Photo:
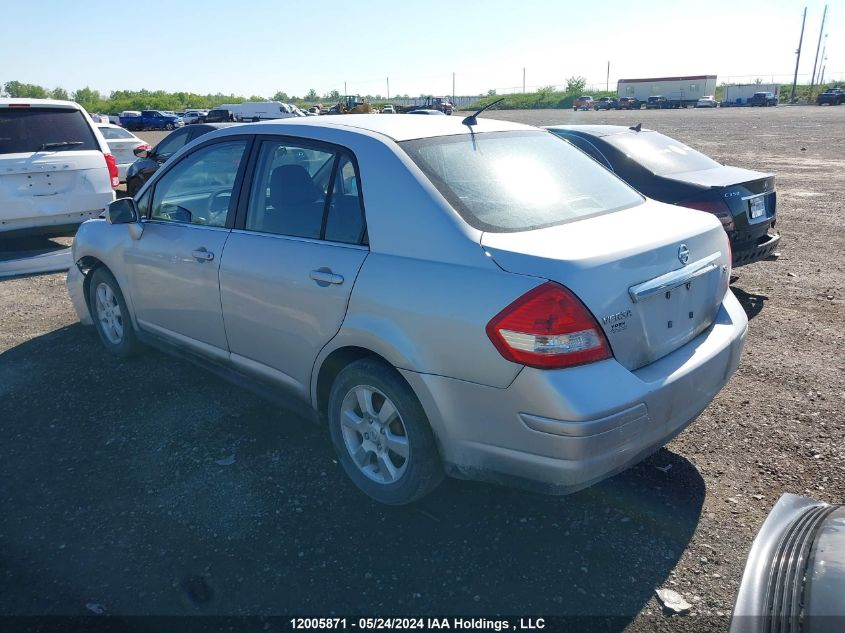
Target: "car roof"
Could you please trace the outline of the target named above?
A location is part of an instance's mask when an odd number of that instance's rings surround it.
[[[344,129],[359,129],[383,135],[397,141],[453,135],[470,134],[470,127],[462,124],[463,116],[412,116],[400,115],[392,117],[375,114],[349,114],[347,115],[329,115],[317,117],[296,117],[245,124],[244,129],[260,126],[260,130],[265,130],[285,134],[284,127],[291,125]],[[505,131],[536,130],[537,128],[522,124],[486,118],[477,118],[477,124],[472,126],[472,132],[477,133]]]
[[[189,129],[203,129],[207,128],[214,129],[222,129],[238,125],[242,125],[240,123],[230,122],[222,122],[218,123],[203,123],[191,125]]]
[[[545,126],[545,129],[552,130],[560,130],[573,132],[595,137],[603,137],[625,133],[633,132],[629,127],[617,125],[555,125],[551,126]],[[642,128],[640,132],[652,132],[653,130]]]
[[[55,107],[82,110],[81,106],[74,102],[65,100],[18,98],[0,98],[0,107],[18,105],[29,105],[33,107]]]
[[[126,129],[121,126],[110,123],[106,123],[98,122],[100,123],[95,123],[96,126],[102,128],[111,128]]]

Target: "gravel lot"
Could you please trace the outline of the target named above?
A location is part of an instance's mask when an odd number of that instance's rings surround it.
[[[345,479],[323,431],[188,364],[153,351],[127,362],[106,356],[94,332],[78,324],[59,274],[0,281],[0,614],[90,614],[91,605],[101,605],[107,614],[296,614],[433,615],[470,614],[619,616],[605,623],[610,630],[650,631],[725,630],[750,543],[770,508],[783,492],[801,493],[834,503],[845,499],[845,329],[845,240],[842,229],[845,194],[845,108],[782,107],[775,109],[734,109],[636,112],[502,111],[488,115],[540,125],[567,122],[642,123],[682,140],[721,161],[777,174],[779,231],[783,234],[780,259],[740,268],[734,290],[752,319],[745,355],[739,371],[700,419],[676,440],[636,468],[574,496],[553,498],[475,483],[448,481],[434,495],[411,507],[385,509],[367,500]],[[653,595],[657,587],[674,588],[694,605],[690,616],[665,617]]]

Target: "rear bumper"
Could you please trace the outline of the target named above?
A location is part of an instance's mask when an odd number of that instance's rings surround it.
[[[782,237],[778,234],[768,234],[761,237],[752,245],[745,245],[741,248],[734,247],[732,266],[735,268],[766,259],[774,253]]]
[[[88,219],[97,218],[103,213],[104,207],[94,209],[68,213],[44,213],[34,217],[16,218],[0,218],[0,234],[4,235],[9,234],[19,235],[30,234],[57,234],[75,231],[75,227]],[[113,192],[110,199],[114,199]]]
[[[693,341],[648,366],[631,372],[612,359],[569,369],[552,371],[524,368],[508,388],[498,389],[439,376],[402,372],[420,398],[438,438],[446,468],[453,476],[511,483],[558,494],[572,493],[632,466],[671,440],[702,412],[738,367],[747,329],[747,317],[733,294],[728,292],[713,325]]]

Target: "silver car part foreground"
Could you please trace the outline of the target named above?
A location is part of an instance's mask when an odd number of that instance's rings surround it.
[[[734,610],[730,633],[837,633],[845,630],[845,506],[828,504],[793,494],[784,494],[773,508],[756,537],[749,554]]]

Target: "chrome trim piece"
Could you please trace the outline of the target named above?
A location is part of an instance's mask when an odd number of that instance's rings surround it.
[[[311,238],[264,232],[254,230],[242,229],[232,229],[232,233],[253,236],[257,236],[285,240],[290,240],[300,242],[317,244],[322,245],[328,245],[358,250],[369,251],[369,246],[356,244]]]
[[[688,283],[694,279],[718,268],[717,260],[722,256],[722,252],[717,252],[691,263],[684,267],[662,275],[629,288],[629,295],[635,304],[656,295]]]

